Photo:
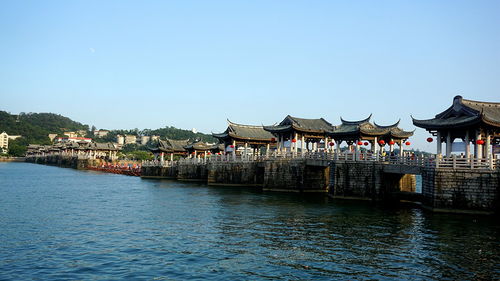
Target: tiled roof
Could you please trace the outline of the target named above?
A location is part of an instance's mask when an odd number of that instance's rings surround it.
[[[229,137],[238,139],[247,140],[270,141],[274,136],[273,134],[265,130],[264,131],[264,126],[245,125],[234,123],[228,120],[228,127],[225,132],[218,134],[213,134],[214,137],[220,139],[224,139]]]
[[[456,96],[453,101],[453,105],[444,111],[438,114],[433,119],[420,120],[412,118],[415,126],[430,130],[434,130],[444,128],[451,128],[475,126],[481,123],[487,124],[496,127],[500,127],[500,103],[475,101],[463,99],[461,96]]]
[[[274,133],[278,133],[285,132],[293,130],[304,132],[316,133],[323,134],[330,132],[334,129],[333,125],[328,122],[323,118],[315,119],[309,119],[294,117],[288,115],[280,124],[273,126],[266,126],[263,128],[267,131]]]

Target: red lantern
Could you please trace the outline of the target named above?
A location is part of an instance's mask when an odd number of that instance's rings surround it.
[[[380,140],[377,142],[381,145],[385,145],[385,141],[384,140]]]
[[[275,142],[277,140],[275,138],[271,138],[271,142]]]
[[[370,144],[368,142],[364,142],[364,145],[367,146]]]
[[[484,140],[480,140],[482,139],[478,140],[477,139],[476,144],[481,145],[483,145],[485,143]]]
[[[408,140],[406,143],[405,141],[405,145],[409,146],[411,144]]]
[[[332,148],[334,146],[334,142],[330,142],[329,144]]]
[[[292,143],[296,143],[296,139],[292,139],[291,141]]]
[[[208,151],[207,155],[211,155],[210,151],[209,153]]]
[[[234,148],[235,146],[234,145],[230,145],[230,148]]]
[[[389,145],[394,145],[395,143],[392,139],[390,142],[389,140]]]
[[[429,142],[429,143],[433,142],[433,138],[432,137],[428,137],[430,138],[427,138],[427,142]]]
[[[363,142],[362,141],[358,141],[357,145],[358,144],[359,145],[363,145]]]

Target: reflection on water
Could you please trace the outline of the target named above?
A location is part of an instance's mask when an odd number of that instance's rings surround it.
[[[450,280],[465,279],[488,280],[500,275],[499,225],[495,218],[427,213],[417,208],[388,208],[367,202],[335,201],[323,197],[278,193],[268,193],[246,188],[210,187],[199,184],[152,180],[20,163],[3,163],[0,167],[0,279],[136,279],[181,280],[190,279],[237,280],[279,279],[290,280],[340,280],[386,279],[401,280]]]

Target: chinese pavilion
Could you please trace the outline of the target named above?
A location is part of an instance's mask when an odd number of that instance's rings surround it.
[[[455,96],[451,106],[431,119],[423,120],[413,119],[413,124],[418,127],[425,129],[436,137],[437,147],[437,154],[442,154],[442,142],[446,143],[446,156],[449,157],[452,151],[453,141],[460,138],[465,144],[465,155],[468,159],[471,154],[470,143],[474,144],[474,154],[476,158],[490,158],[492,154],[492,145],[498,145],[500,141],[500,103],[486,102],[476,101],[464,99],[460,96]],[[434,141],[430,137],[429,142]]]
[[[258,153],[261,147],[266,147],[266,151],[269,151],[270,147],[275,145],[275,138],[273,134],[265,130],[263,126],[245,125],[234,123],[228,120],[228,128],[222,133],[216,134],[212,134],[215,138],[219,139],[220,143],[224,145],[224,152],[230,152],[235,156],[237,148],[243,146],[244,148],[244,153],[247,154],[249,148]]]
[[[206,143],[204,142],[198,141],[184,146],[188,154],[195,157],[199,155],[205,157],[208,155],[214,154],[224,150],[224,149],[223,145]]]
[[[164,140],[159,140],[157,144],[157,147],[149,149],[155,155],[155,159],[161,158],[159,159],[164,162],[164,156],[167,152],[168,153],[170,154],[170,158],[171,162],[173,159],[173,155],[186,155],[187,151],[184,147],[189,144],[189,140],[176,140],[168,139]]]
[[[336,144],[337,152],[339,152],[340,144],[345,141],[350,146],[355,145],[355,149],[359,152],[361,146],[371,144],[372,153],[377,153],[380,147],[384,147],[387,143],[391,152],[394,150],[394,145],[398,144],[400,151],[400,155],[402,155],[404,150],[403,146],[411,144],[406,140],[413,135],[413,131],[405,131],[398,127],[399,121],[394,124],[386,126],[382,126],[375,123],[370,123],[371,115],[364,119],[357,121],[347,121],[341,118],[341,124],[335,127],[335,129],[329,135],[335,140]]]
[[[278,152],[286,152],[285,142],[289,143],[288,151],[294,153],[298,152],[299,140],[300,142],[301,153],[305,153],[306,149],[314,152],[318,151],[320,142],[324,143],[326,150],[329,138],[329,133],[335,128],[323,118],[315,119],[308,119],[293,117],[288,114],[282,122],[277,125],[271,126],[265,126],[263,129],[277,136],[278,140]]]

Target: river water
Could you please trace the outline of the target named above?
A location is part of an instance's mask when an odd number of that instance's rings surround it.
[[[24,163],[0,163],[0,280],[9,280],[228,280],[483,280],[498,279],[500,275],[500,225],[495,217],[487,217],[441,214],[433,214],[412,206],[387,208],[368,202],[333,200],[324,197],[295,194],[262,192],[252,188],[210,187],[202,184],[160,180],[146,180],[134,177]]]

